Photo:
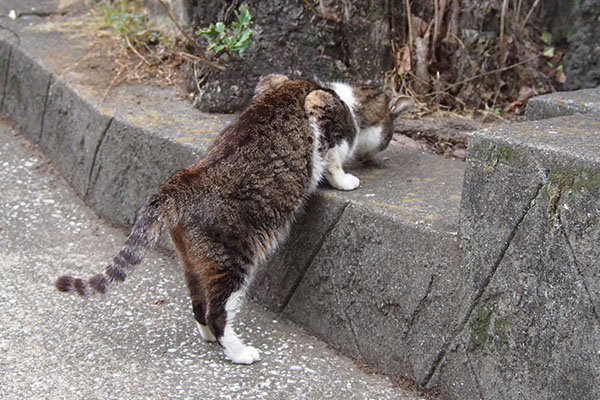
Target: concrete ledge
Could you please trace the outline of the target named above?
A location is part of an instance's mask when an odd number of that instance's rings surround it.
[[[307,206],[307,212],[294,227],[290,239],[257,276],[251,295],[263,304],[286,315],[340,350],[394,375],[403,376],[424,383],[431,374],[442,347],[448,337],[437,333],[456,324],[458,307],[446,305],[445,296],[465,297],[461,290],[462,263],[457,234],[463,163],[402,149],[391,149],[384,154],[377,165],[367,168],[357,166],[353,170],[361,179],[361,188],[349,194],[322,187]],[[3,111],[46,152],[79,194],[104,218],[126,228],[133,222],[136,208],[176,169],[186,166],[201,155],[211,141],[233,117],[201,114],[172,89],[143,86],[119,86],[107,96],[80,73],[74,74],[70,66],[85,55],[86,46],[67,32],[24,28],[9,21],[17,35],[0,36],[0,66],[8,64],[8,78],[33,87],[24,91],[9,83],[3,86]],[[43,21],[32,17],[26,22],[34,28]]]
[[[382,213],[374,212],[361,204],[350,203],[335,226],[327,236],[300,284],[284,309],[283,313],[347,354],[389,373],[408,377],[420,383],[426,381],[435,364],[435,360],[447,337],[441,333],[456,324],[458,308],[446,300],[455,297],[463,298],[462,281],[465,277],[457,237],[442,233],[436,233],[412,226]]]
[[[361,178],[361,189],[347,194],[322,187],[307,206],[307,211],[294,227],[290,239],[257,276],[251,294],[257,301],[287,316],[341,351],[393,375],[405,377],[454,399],[487,398],[600,398],[600,269],[598,265],[600,233],[600,118],[596,108],[597,89],[530,100],[528,118],[546,118],[566,114],[572,115],[478,131],[470,137],[467,164],[396,148],[384,152],[376,166],[351,170]],[[73,74],[68,67],[85,53],[85,46],[67,32],[26,29],[18,23],[34,26],[43,22],[37,17],[22,18],[0,33],[0,86],[3,112],[50,156],[60,171],[101,216],[124,227],[132,223],[136,208],[174,171],[197,159],[232,116],[199,114],[174,89],[123,85],[106,96],[80,74]]]
[[[566,92],[558,92],[546,95],[534,97],[527,102],[526,111],[525,115],[528,120],[537,120],[569,115],[593,112],[600,112],[600,87],[598,88],[584,89],[576,91]]]
[[[0,55],[6,57],[3,64],[8,66],[2,99],[2,112],[11,116],[19,129],[30,134],[33,141],[39,144],[45,113],[46,98],[53,76],[51,72],[21,47],[6,43]]]
[[[600,217],[598,213],[600,190],[600,115],[593,113],[557,118],[480,131],[471,137],[461,207],[461,236],[469,275],[464,283],[470,293],[466,317],[458,333],[447,348],[429,385],[438,385],[443,392],[452,393],[452,398],[531,398],[564,399],[596,398],[600,397],[600,340],[599,297]]]
[[[448,302],[447,298],[465,298],[462,281],[466,278],[457,232],[459,190],[462,176],[462,163],[400,149],[390,149],[387,153],[394,168],[375,167],[352,171],[363,177],[376,175],[378,179],[363,179],[364,187],[350,193],[322,188],[312,200],[303,218],[294,226],[290,239],[258,275],[251,295],[272,309],[281,312],[339,350],[390,374],[404,376],[422,384],[428,380],[447,336],[438,334],[459,322],[460,303]]]

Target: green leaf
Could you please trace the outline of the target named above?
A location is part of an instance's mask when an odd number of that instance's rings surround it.
[[[554,56],[554,47],[547,47],[544,51],[542,55],[547,58],[553,58]]]
[[[248,41],[252,32],[250,29],[246,29],[241,35],[238,41],[238,43],[244,42]]]
[[[541,34],[541,39],[545,44],[549,46],[552,42],[552,36],[549,32],[545,31]]]
[[[240,56],[243,56],[249,44],[250,37],[252,32],[248,27],[251,20],[251,16],[247,5],[244,4],[234,11],[237,21],[233,21],[229,29],[223,22],[211,23],[209,27],[204,29],[199,29],[194,33],[198,36],[203,36],[208,40],[209,44],[207,51],[217,52],[225,51],[231,55],[236,50]]]
[[[234,13],[240,25],[247,26],[251,20],[251,16],[247,6],[248,5],[244,4],[239,8],[239,12],[235,9]]]

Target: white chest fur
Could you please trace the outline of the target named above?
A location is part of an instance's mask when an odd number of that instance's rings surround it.
[[[382,126],[372,126],[361,130],[358,136],[355,144],[355,148],[353,152],[357,159],[369,158],[373,158],[371,157],[380,151],[379,147],[382,141]]]

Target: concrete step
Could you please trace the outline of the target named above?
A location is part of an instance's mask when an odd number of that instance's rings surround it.
[[[285,315],[344,352],[388,373],[409,376],[418,382],[426,380],[430,374],[444,337],[438,333],[452,327],[458,310],[447,305],[445,299],[460,293],[461,256],[457,234],[461,184],[464,165],[459,162],[403,149],[390,149],[385,153],[386,159],[380,167],[358,167],[352,170],[362,181],[361,187],[353,192],[342,192],[324,188],[314,196],[304,216],[293,228],[289,240],[258,275],[252,295],[268,307]],[[445,309],[444,315],[439,315],[440,307]]]
[[[459,234],[467,273],[463,281],[465,294],[461,328],[445,347],[438,366],[428,385],[436,385],[442,393],[450,393],[452,398],[498,398],[591,399],[600,397],[600,284],[600,245],[600,114],[595,112],[502,126],[473,133],[470,138],[464,182]]]
[[[538,96],[531,99],[527,102],[526,113],[526,118],[532,121],[552,118],[569,115],[596,112],[600,112],[600,88],[590,88],[575,91],[565,92],[557,92],[542,96]]]

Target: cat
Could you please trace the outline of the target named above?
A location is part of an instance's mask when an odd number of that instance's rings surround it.
[[[368,86],[353,86],[343,83],[318,84],[310,81],[290,79],[282,75],[269,75],[260,79],[250,105],[218,136],[202,158],[189,167],[175,172],[139,210],[132,230],[120,252],[104,270],[87,280],[66,275],[59,277],[55,284],[58,290],[65,292],[73,291],[83,296],[106,292],[115,282],[122,282],[142,259],[146,250],[154,246],[161,232],[167,228],[181,260],[199,332],[204,340],[218,342],[222,347],[226,357],[234,363],[250,364],[260,360],[257,348],[243,344],[233,330],[232,322],[243,303],[246,290],[258,265],[266,259],[286,237],[291,225],[311,193],[315,191],[323,176],[335,189],[352,190],[359,186],[358,178],[344,172],[342,165],[351,156],[366,160],[387,147],[392,135],[392,117],[410,105],[411,100],[403,96],[393,99],[383,90]]]

